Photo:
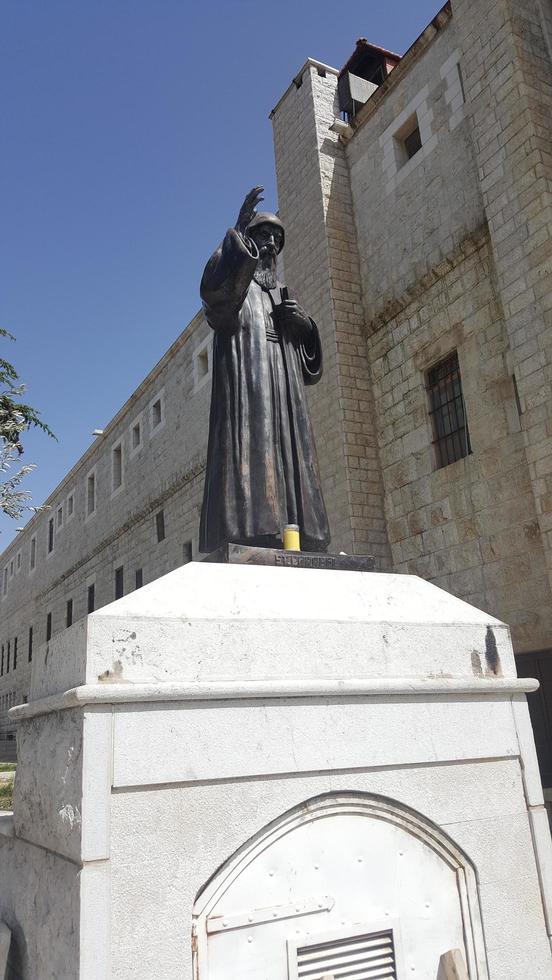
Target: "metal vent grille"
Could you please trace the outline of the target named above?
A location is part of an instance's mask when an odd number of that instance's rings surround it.
[[[322,977],[332,977],[337,980],[396,980],[396,964],[392,930],[362,934],[297,948],[297,970],[299,980],[317,980]]]

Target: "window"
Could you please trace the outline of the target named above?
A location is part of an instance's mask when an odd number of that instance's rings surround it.
[[[409,161],[422,148],[422,142],[419,123],[417,114],[415,111],[395,133],[394,137],[396,149],[397,165],[399,168]]]
[[[433,429],[433,441],[437,468],[441,468],[470,454],[471,447],[466,417],[457,352],[456,351],[427,371],[427,386],[430,402],[430,411]]]
[[[33,646],[33,627],[30,625],[28,635],[28,662],[32,662]]]
[[[32,536],[30,543],[30,571],[34,570],[36,566],[36,536]]]
[[[160,425],[162,421],[162,403],[161,398],[157,398],[152,404],[151,409],[152,429],[156,429]]]
[[[123,477],[122,445],[119,443],[112,449],[112,490],[115,491],[122,487]]]
[[[122,565],[115,570],[115,599],[120,599],[124,594],[124,569]]]
[[[18,642],[18,638],[16,637],[14,638],[13,653],[13,669],[15,672],[17,665],[17,660]]]
[[[48,524],[48,551],[49,555],[53,550],[54,546],[54,518],[50,518]]]
[[[73,622],[73,598],[67,600],[66,607],[66,628],[71,627]]]
[[[22,558],[21,552],[20,550],[17,554],[16,567],[18,572],[19,572],[21,568]]]
[[[142,443],[142,438],[141,419],[139,418],[132,424],[131,429],[130,441],[131,447],[131,455],[135,454],[139,449]]]
[[[61,528],[63,524],[63,506],[59,506],[57,512],[57,529]]]
[[[3,577],[3,591],[4,597],[7,593],[8,585],[8,567],[6,566],[4,570]]]
[[[88,614],[93,613],[95,608],[95,583],[88,584],[87,597],[87,610]]]
[[[164,511],[162,510],[156,514],[156,526],[157,542],[159,543],[165,539],[165,528]]]
[[[10,669],[10,641],[8,641],[7,644],[7,668],[6,672],[9,673]]]
[[[10,578],[13,577],[14,571],[14,559],[11,559],[10,564],[10,573],[9,571]]]
[[[67,499],[67,519],[69,519],[73,516],[74,512],[74,495],[72,492]]]
[[[192,561],[192,541],[188,541],[183,543],[183,559],[182,563],[186,564]]]
[[[141,568],[136,570],[135,575],[135,588],[138,589],[142,588],[143,584],[143,569]]]
[[[87,480],[86,509],[87,518],[93,515],[96,509],[96,480],[95,473],[93,472],[88,475]]]
[[[410,159],[420,150],[422,145],[419,127],[417,124],[416,126],[409,135],[405,137],[404,142],[407,158]]]
[[[209,371],[209,364],[208,349],[204,349],[199,352],[197,356],[198,370],[198,380],[200,380],[204,377],[208,375]]]
[[[46,625],[46,639],[47,643],[51,638],[52,634],[52,613],[48,612],[47,616]]]
[[[0,676],[3,676],[4,672],[4,644],[2,644],[1,649],[0,671]]]
[[[211,359],[210,352],[210,340],[206,340],[193,352],[193,360],[194,392],[199,390],[206,384],[210,374]]]

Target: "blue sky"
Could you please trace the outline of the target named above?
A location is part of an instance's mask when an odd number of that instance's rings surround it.
[[[37,432],[27,435],[24,460],[38,466],[26,483],[36,505],[42,502],[91,443],[91,430],[105,425],[187,324],[199,307],[198,286],[203,265],[227,226],[233,224],[245,192],[257,183],[266,186],[265,207],[277,208],[270,111],[308,56],[340,68],[361,36],[402,54],[437,12],[440,0],[282,0],[278,2],[202,0],[2,0],[0,7],[0,218],[0,324],[16,335],[16,342],[1,341],[0,355],[12,360],[28,388],[27,397],[57,433],[58,444]],[[7,546],[19,524],[0,516],[0,550]]]

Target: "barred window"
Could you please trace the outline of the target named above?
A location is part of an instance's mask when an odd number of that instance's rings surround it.
[[[437,467],[441,468],[470,454],[471,446],[465,410],[457,352],[455,351],[448,357],[432,367],[427,374],[427,385],[433,429],[433,438]]]

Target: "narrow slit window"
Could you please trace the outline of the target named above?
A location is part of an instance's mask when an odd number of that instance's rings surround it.
[[[152,405],[152,428],[155,429],[161,424],[162,420],[162,403],[159,397]]]
[[[33,627],[30,625],[28,635],[28,663],[32,662],[33,648]]]
[[[18,642],[18,638],[16,637],[14,638],[13,655],[13,670],[15,671],[17,667]]]
[[[142,588],[143,584],[143,569],[141,568],[136,570],[135,575],[135,588],[138,589]]]
[[[64,507],[60,506],[57,511],[57,527],[58,529],[62,527],[63,523],[63,508]]]
[[[36,537],[32,537],[30,544],[30,571],[34,570],[36,566]]]
[[[192,541],[187,541],[183,543],[183,548],[182,563],[186,564],[192,561]]]
[[[66,628],[71,627],[73,622],[73,598],[67,600],[66,607]]]
[[[94,513],[96,506],[96,485],[95,474],[90,474],[87,478],[87,517]]]
[[[162,510],[156,514],[156,525],[157,543],[162,542],[165,538],[165,524],[164,511]]]
[[[95,584],[93,583],[88,586],[87,595],[87,610],[88,614],[93,613],[95,609]]]
[[[124,569],[122,565],[115,570],[115,599],[120,599],[124,594]]]
[[[1,649],[1,657],[0,672],[0,676],[3,676],[4,672],[4,644],[2,644]]]
[[[48,523],[48,553],[52,553],[54,546],[54,520],[55,519],[51,518]]]
[[[9,673],[10,671],[10,664],[11,652],[10,641],[8,641],[7,644],[7,668],[6,672]]]
[[[47,643],[51,638],[52,634],[52,613],[48,612],[47,616],[46,625],[46,639]]]
[[[137,450],[141,444],[141,426],[140,422],[136,422],[132,428],[131,444],[133,450]]]
[[[113,448],[112,455],[112,488],[114,491],[118,489],[122,486],[123,474],[122,449],[121,443]]]
[[[457,351],[428,370],[427,379],[427,387],[430,403],[430,411],[432,422],[436,464],[438,469],[467,456],[472,452],[466,416]]]
[[[72,516],[73,516],[74,510],[74,497],[72,493],[68,498],[67,501],[67,514],[68,518]]]

